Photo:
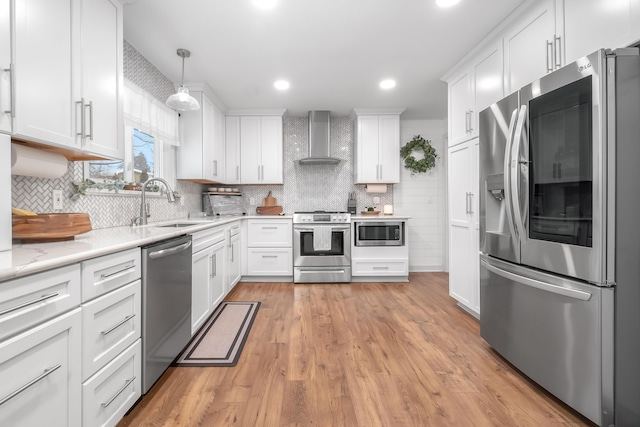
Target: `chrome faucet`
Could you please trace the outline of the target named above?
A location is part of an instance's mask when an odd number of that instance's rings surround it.
[[[167,192],[167,200],[171,203],[176,201],[175,195],[169,184],[165,180],[161,178],[151,178],[142,184],[141,197],[140,216],[133,218],[131,225],[133,226],[138,224],[139,221],[141,223],[138,225],[147,225],[147,218],[150,216],[148,212],[148,208],[146,202],[146,188],[148,184],[154,181],[158,181],[164,184],[166,188]]]

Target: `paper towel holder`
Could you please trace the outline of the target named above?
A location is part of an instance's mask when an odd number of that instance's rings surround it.
[[[387,184],[365,184],[365,191],[368,193],[386,193],[387,191]]]

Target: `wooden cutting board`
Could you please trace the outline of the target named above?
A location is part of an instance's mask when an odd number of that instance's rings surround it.
[[[90,231],[92,228],[90,219],[88,213],[53,213],[51,214],[40,214],[31,216],[15,215],[12,216],[12,238],[20,240],[25,243],[38,243],[73,240],[75,236]]]
[[[280,214],[283,210],[282,206],[261,206],[256,208],[256,213],[260,215],[276,215]]]
[[[276,206],[277,200],[276,198],[272,196],[272,192],[270,190],[268,194],[264,199],[264,206],[267,207],[272,207]]]

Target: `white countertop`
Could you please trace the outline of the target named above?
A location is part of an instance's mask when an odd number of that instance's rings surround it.
[[[410,216],[394,215],[385,215],[381,213],[377,215],[365,215],[359,214],[351,216],[351,221],[405,221],[410,219]]]
[[[176,219],[135,227],[126,226],[95,230],[76,236],[74,240],[48,243],[32,243],[14,244],[11,251],[0,252],[0,282],[21,276],[54,268],[107,254],[148,244],[173,237],[192,233],[212,227],[226,224],[246,218],[263,218],[263,216],[245,216],[239,217]],[[193,226],[172,228],[157,226],[176,222],[193,224]],[[292,218],[285,216],[276,216],[272,218]]]

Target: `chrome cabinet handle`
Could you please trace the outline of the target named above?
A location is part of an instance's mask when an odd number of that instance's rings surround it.
[[[560,68],[562,64],[561,51],[561,38],[560,36],[556,36],[555,38],[554,36],[554,50],[555,68]]]
[[[121,389],[117,391],[115,395],[110,398],[107,402],[103,402],[101,405],[106,408],[133,382],[136,378],[135,376],[131,378],[127,380],[126,380],[125,384]]]
[[[232,243],[230,246],[231,250],[231,254],[230,261],[233,262],[234,260],[234,246]]]
[[[239,165],[237,165],[236,168],[236,179],[238,182],[240,178],[239,171]]]
[[[10,114],[12,118],[15,118],[15,73],[14,64],[10,64],[10,67],[6,69],[3,69],[4,72],[8,72],[10,75],[9,85],[10,95],[10,103],[9,110],[4,110],[4,113]]]
[[[79,117],[80,125],[80,131],[76,132],[76,136],[84,137],[85,131],[85,115],[84,102],[84,98],[81,98],[81,100],[76,102],[76,124],[78,120],[77,113],[78,109],[77,108],[79,105],[80,109],[80,119]],[[76,125],[76,130],[77,128],[77,123]]]
[[[257,166],[258,170],[258,180],[260,180],[260,165]]]
[[[46,368],[43,373],[18,389],[13,392],[0,400],[0,406],[7,402],[29,388],[45,378],[61,367],[63,365],[59,364],[51,368]]]
[[[473,208],[473,195],[475,195],[471,192],[468,193],[469,205],[469,214],[473,214],[474,213]]]
[[[469,123],[468,128],[468,132],[473,132],[474,127],[473,126],[473,110],[470,109],[468,112],[468,121]]]
[[[378,179],[382,180],[383,178],[383,165],[381,164],[379,165],[380,173],[380,178]]]
[[[126,323],[127,322],[135,317],[135,314],[134,314],[126,316],[123,320],[122,320],[113,326],[104,331],[101,332],[102,335],[107,335]]]
[[[170,255],[184,250],[190,247],[192,243],[191,241],[188,242],[175,247],[161,250],[149,253],[148,257],[153,259],[162,257]]]
[[[468,214],[469,214],[469,194],[467,191],[465,194],[465,213]]]
[[[87,137],[91,140],[93,140],[93,102],[89,100],[89,103],[83,106],[84,109],[89,108],[89,134],[87,135],[82,136]]]
[[[217,275],[216,266],[217,268],[216,256],[217,254],[213,253],[210,259],[211,265],[211,269],[212,273],[211,273],[210,277],[214,277]]]
[[[216,160],[213,161],[214,170],[213,174],[214,176],[218,176],[218,161]]]
[[[275,255],[262,255],[262,258],[276,258],[279,256]]]
[[[264,180],[264,165],[259,166],[261,167],[261,178],[259,179]]]
[[[279,227],[275,226],[263,226],[262,228],[263,230],[272,229],[276,229]]]
[[[552,62],[551,58],[553,58],[553,43],[548,40],[545,41],[546,45],[546,63],[547,73],[551,72],[553,69]]]
[[[59,295],[58,291],[52,293],[43,295],[37,298],[17,305],[4,310],[0,312],[0,316],[2,316],[9,313],[26,307],[55,297]]]
[[[469,132],[469,113],[467,109],[465,112],[465,132]]]
[[[372,270],[387,270],[390,268],[387,266],[373,266]]]
[[[102,280],[112,278],[116,278],[113,276],[118,276],[118,277],[122,274],[132,272],[135,270],[135,265],[131,265],[119,270],[112,273],[105,274],[101,274],[100,279]]]

